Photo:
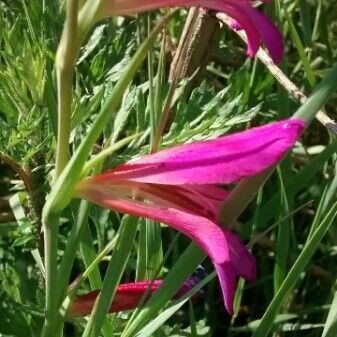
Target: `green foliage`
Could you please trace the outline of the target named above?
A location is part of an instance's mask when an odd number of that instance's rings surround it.
[[[322,336],[336,336],[336,290],[337,262],[336,258],[337,230],[335,217],[336,203],[336,138],[315,122],[297,144],[294,150],[260,191],[259,196],[241,216],[237,229],[247,242],[267,230],[266,234],[256,240],[253,250],[258,262],[259,274],[257,283],[241,285],[236,301],[237,313],[231,321],[224,312],[222,300],[212,273],[203,282],[205,292],[188,308],[186,304],[198,288],[178,301],[170,301],[181,284],[204,258],[204,254],[195,246],[164,226],[136,219],[74,201],[63,211],[59,226],[58,247],[55,253],[59,268],[58,282],[65,284],[57,290],[60,303],[69,292],[67,285],[84,273],[78,288],[78,294],[103,287],[106,294],[97,309],[103,315],[89,319],[68,317],[63,336],[99,336],[102,325],[103,336],[252,336],[268,336],[268,331],[284,336]],[[26,190],[19,173],[0,160],[0,336],[40,336],[43,323],[45,294],[43,256],[42,209],[51,186],[54,173],[57,124],[57,99],[55,57],[65,15],[64,1],[0,0],[0,152],[9,156],[27,175],[34,193]],[[96,24],[82,47],[76,64],[71,121],[70,154],[79,153],[94,127],[97,133],[88,142],[74,176],[80,176],[83,165],[101,151],[112,147],[119,140],[135,135],[134,139],[95,165],[93,171],[98,172],[150,151],[154,112],[160,118],[170,87],[167,79],[170,57],[165,45],[177,43],[187,14],[183,9],[175,14],[166,31],[166,44],[162,44],[163,34],[146,45],[138,56],[134,56],[147,36],[148,21],[160,19],[163,13],[108,19]],[[299,104],[291,99],[258,60],[246,60],[241,43],[232,32],[223,31],[215,55],[211,58],[207,74],[189,95],[185,89],[192,79],[185,79],[177,87],[170,105],[170,118],[159,148],[208,139],[294,114]],[[275,0],[263,7],[277,22],[285,37],[285,55],[281,68],[304,92],[311,93],[314,86],[324,78],[337,59],[337,3],[326,0]],[[139,310],[111,315],[103,320],[105,309],[120,280],[131,281],[140,276],[149,278],[166,277],[165,285]],[[335,73],[330,72],[328,78],[298,113],[313,112],[327,100],[326,111],[329,116],[337,117],[337,97],[334,89]],[[72,192],[68,188],[59,202],[66,206]],[[141,62],[149,51],[153,64],[146,65]],[[70,172],[59,188],[73,178]],[[105,116],[99,126],[96,121],[103,112]],[[206,269],[213,270],[205,261]]]

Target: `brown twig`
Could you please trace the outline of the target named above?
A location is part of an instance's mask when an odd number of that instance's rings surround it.
[[[24,168],[20,166],[20,164],[11,157],[9,155],[5,154],[2,152],[0,152],[0,161],[13,170],[20,178],[22,180],[29,195],[32,195],[33,191],[30,175],[28,173]]]
[[[181,80],[187,78],[193,77],[185,90],[185,94],[188,96],[192,89],[199,84],[205,72],[208,61],[212,51],[212,47],[214,40],[218,34],[220,27],[219,22],[211,15],[206,10],[197,8],[191,8],[188,15],[177,49],[170,67],[170,88],[165,101],[161,118],[156,131],[152,148],[153,152],[157,151],[162,135],[165,129],[172,119],[173,112],[172,103],[175,90]]]
[[[214,16],[209,14],[207,10],[196,8],[191,8],[187,17],[185,25],[176,51],[170,67],[170,82],[174,81],[178,83],[183,79],[190,77],[197,72],[196,76],[193,76],[192,87],[199,84],[206,70],[207,65],[213,49],[214,41],[218,35],[220,30],[220,25],[218,21]]]
[[[258,59],[266,66],[269,71],[275,78],[284,88],[290,95],[303,104],[307,100],[307,96],[291,81],[273,61],[266,51],[260,48],[257,54]],[[335,121],[325,114],[327,113],[321,110],[316,114],[316,119],[334,134],[337,135],[337,126]],[[228,26],[230,26],[230,18],[225,14],[221,13],[217,13],[216,16],[220,21],[224,23]],[[243,41],[247,43],[247,37],[243,31],[235,31],[238,35]]]

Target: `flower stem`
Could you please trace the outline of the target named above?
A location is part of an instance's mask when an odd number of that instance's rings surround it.
[[[67,16],[60,43],[58,49],[56,58],[57,78],[58,102],[58,133],[56,157],[56,178],[61,174],[69,159],[69,140],[71,128],[71,113],[72,91],[74,72],[75,65],[79,47],[76,42],[78,7],[79,7],[78,0],[67,0]]]
[[[69,140],[71,128],[71,112],[72,90],[73,71],[58,70],[57,74],[58,80],[58,100],[59,104],[58,111],[58,137],[56,155],[56,172],[55,174],[57,178],[62,172],[68,161],[69,157]]]
[[[130,217],[126,217],[122,223],[119,232],[120,234],[118,238],[116,247],[111,256],[104,280],[102,289],[99,296],[96,301],[92,312],[83,334],[82,337],[91,337],[98,336],[101,330],[105,316],[112,301],[117,287],[119,283],[127,263],[137,231],[138,223],[137,219]]]
[[[58,126],[55,182],[61,174],[69,159],[69,142],[71,127],[71,113],[72,89],[75,64],[79,48],[76,43],[77,21],[79,6],[78,0],[67,0],[67,15],[60,43],[57,52],[56,60],[57,76],[58,102]],[[59,213],[48,213],[43,215],[45,257],[46,281],[46,300],[45,304],[46,308],[43,336],[58,336],[61,332],[56,323],[56,317],[58,304],[57,277],[58,279],[57,266],[58,232],[59,220]]]
[[[59,218],[56,216],[50,216],[44,223],[44,235],[45,253],[46,285],[46,300],[45,307],[46,305],[45,320],[43,334],[44,337],[53,336],[57,336],[55,330],[55,316],[57,309],[57,294],[55,290],[57,285],[57,258],[58,236],[58,222]]]

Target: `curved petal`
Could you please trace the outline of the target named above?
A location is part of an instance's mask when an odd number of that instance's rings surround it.
[[[119,212],[147,218],[167,224],[186,235],[198,243],[203,250],[217,263],[222,263],[230,260],[230,254],[226,235],[227,231],[222,228],[208,218],[180,209],[143,202],[135,199],[122,199],[117,196],[115,192],[111,193],[108,187],[103,186],[87,181],[83,181],[76,189],[76,196],[83,198],[106,208],[112,209]]]
[[[239,7],[253,20],[255,26],[258,31],[262,41],[268,50],[272,58],[275,63],[280,63],[282,56],[284,47],[282,35],[275,24],[271,22],[268,18],[259,11],[248,4],[240,1],[237,5]]]
[[[243,0],[177,0],[145,0],[141,1],[137,0],[106,0],[102,12],[102,17],[113,15],[127,15],[133,13],[147,11],[163,7],[173,7],[177,6],[192,7],[202,7],[217,11],[226,13],[238,22],[245,31],[248,39],[248,45],[247,54],[250,56],[254,56],[258,50],[260,45],[260,33],[263,41],[266,33],[259,29],[262,18],[265,24],[270,21],[261,13],[260,16],[254,15],[254,11],[257,11],[248,3],[251,1]],[[276,55],[273,51],[274,47],[268,43],[266,43],[267,48],[272,47],[271,54]],[[274,29],[267,33],[272,37],[274,33]],[[249,7],[252,10],[247,12],[245,7]],[[274,27],[272,23],[269,23],[268,27]],[[273,40],[276,41],[278,37],[274,37]],[[279,36],[278,30],[275,35]],[[255,21],[258,18],[257,26]],[[250,14],[252,14],[253,18],[250,18]]]
[[[109,190],[109,193],[112,198],[145,200],[154,204],[162,205],[168,207],[179,209],[198,215],[206,217],[212,220],[217,220],[220,206],[227,196],[230,193],[218,187],[206,185],[194,186],[190,186],[186,185],[178,186],[158,184],[152,184],[124,181],[112,182],[108,180],[103,183],[100,182],[101,188],[105,188]],[[76,190],[86,189],[85,185],[93,181],[93,184],[98,184],[94,181],[89,179],[87,181],[83,181],[78,183]]]
[[[304,124],[302,120],[291,119],[284,121],[273,123],[241,132],[211,140],[191,143],[175,147],[153,154],[134,159],[114,169],[110,170],[91,179],[94,183],[115,182],[123,180],[144,183],[179,185],[185,185],[226,184],[235,182],[242,178],[254,175],[277,163],[295,142],[304,128]]]
[[[221,287],[225,308],[231,316],[234,312],[233,308],[233,304],[235,293],[237,288],[238,280],[238,276],[233,268],[231,264],[225,264],[227,263],[219,264],[214,264],[216,270]]]
[[[225,200],[229,194],[229,191],[219,187],[212,185],[182,185],[181,193],[185,195],[187,199],[191,200],[195,202],[205,208],[208,212],[213,214],[213,219],[218,219],[220,208],[222,204]],[[173,187],[177,189],[177,186]]]
[[[248,280],[255,280],[255,261],[253,257],[240,241],[236,235],[221,227],[209,219],[183,210],[141,202],[137,200],[125,200],[117,198],[111,194],[108,187],[99,185],[89,181],[83,181],[77,190],[77,196],[82,197],[97,204],[120,212],[142,217],[148,218],[165,223],[189,237],[199,245],[211,259],[218,273],[220,282],[224,296],[225,306],[230,313],[232,309],[232,303],[237,284],[236,280],[241,276]]]

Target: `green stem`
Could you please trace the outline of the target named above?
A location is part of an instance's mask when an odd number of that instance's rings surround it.
[[[67,163],[69,158],[69,142],[71,127],[71,113],[72,93],[74,70],[79,48],[76,43],[77,29],[77,19],[79,7],[78,0],[67,0],[67,15],[60,43],[57,52],[56,58],[57,78],[58,100],[58,133],[56,157],[56,178],[59,177]]]
[[[59,317],[65,317],[69,308],[69,306],[74,298],[76,294],[77,290],[83,281],[92,275],[98,267],[103,258],[107,256],[110,251],[114,249],[119,235],[117,234],[105,247],[96,257],[92,262],[87,268],[83,274],[81,275],[72,283],[67,292],[65,299],[64,299],[59,311]]]
[[[58,237],[58,227],[59,217],[50,217],[47,223],[44,223],[44,234],[45,256],[45,263],[46,277],[45,281],[46,285],[46,300],[45,307],[46,305],[45,320],[43,334],[44,337],[56,336],[55,331],[55,315],[57,311],[57,304],[58,300],[55,290],[57,286],[57,259]]]
[[[58,91],[58,134],[56,154],[56,177],[60,176],[69,159],[69,143],[71,128],[71,112],[72,90],[72,84],[74,71],[72,70],[67,71],[58,69],[57,73]]]
[[[124,330],[121,336],[124,337],[131,337],[136,336],[138,331],[152,319],[153,319],[164,306],[177,292],[183,283],[194,271],[197,267],[206,257],[205,253],[193,242],[192,242],[179,258],[165,278],[162,285],[149,300],[144,308],[139,313],[134,320],[130,320]]]
[[[150,117],[151,131],[150,135],[151,141],[150,139],[151,149],[154,139],[154,137],[157,123],[157,119],[156,117],[157,111],[155,111],[155,107],[154,102],[155,98],[154,91],[154,61],[153,48],[150,48],[148,52],[148,67],[149,89],[149,97]],[[147,15],[147,27],[148,37],[151,33],[151,15],[149,12]]]
[[[78,0],[67,0],[67,15],[60,43],[58,49],[56,59],[58,90],[58,133],[56,157],[56,168],[55,181],[61,174],[68,161],[69,155],[69,143],[71,119],[72,84],[73,80],[74,70],[78,49],[76,49],[77,17],[78,13]],[[57,280],[58,276],[57,271],[58,228],[59,224],[59,214],[48,213],[43,216],[45,257],[46,281],[46,309],[43,336],[57,336],[61,333],[61,329],[56,331],[56,318],[58,303]]]
[[[126,217],[122,223],[120,229],[120,234],[118,238],[116,247],[112,254],[106,273],[100,295],[96,301],[88,322],[83,333],[83,337],[90,337],[98,336],[101,330],[105,316],[112,301],[116,290],[126,266],[133,244],[137,232],[138,224],[137,219],[130,217]]]
[[[82,172],[82,176],[85,176],[90,173],[90,171],[96,167],[97,165],[101,165],[108,156],[130,143],[133,139],[134,140],[142,134],[140,133],[133,135],[125,138],[119,141],[104,149],[96,155],[94,156],[89,160],[87,162],[84,167]]]
[[[61,264],[59,270],[57,282],[57,287],[55,290],[57,299],[59,303],[63,300],[69,281],[71,271],[73,263],[79,243],[84,226],[88,218],[89,210],[89,202],[82,200],[79,207],[78,212],[77,218],[75,223],[72,227]]]
[[[310,124],[315,117],[318,111],[324,106],[331,96],[337,89],[337,64],[335,64],[333,68],[329,70],[327,74],[323,80],[316,86],[312,94],[308,98],[301,106],[296,112],[292,118],[302,118],[306,123]]]

